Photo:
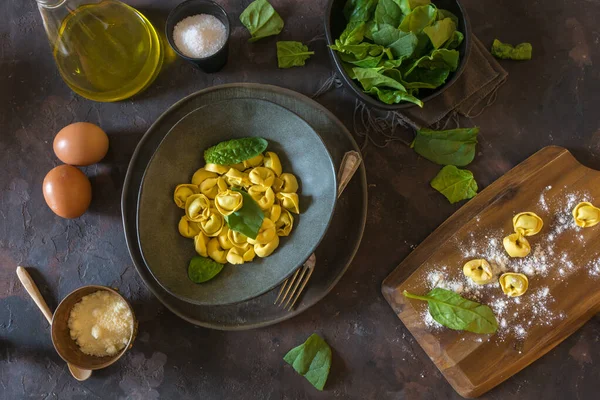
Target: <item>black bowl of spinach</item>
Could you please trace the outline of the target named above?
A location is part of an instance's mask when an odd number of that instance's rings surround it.
[[[363,102],[381,109],[396,110],[419,106],[440,94],[454,83],[464,70],[470,51],[471,44],[469,19],[459,0],[330,0],[325,17],[326,39],[335,68],[347,86],[351,88]]]

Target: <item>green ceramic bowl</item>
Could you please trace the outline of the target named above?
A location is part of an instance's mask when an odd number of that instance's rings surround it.
[[[252,99],[232,99],[222,101],[197,109],[180,120],[164,138],[148,165],[142,182],[138,205],[137,221],[139,243],[145,263],[159,284],[171,294],[187,302],[203,305],[221,305],[241,302],[263,294],[281,283],[310,256],[324,236],[333,214],[337,195],[335,168],[330,155],[318,134],[302,119],[287,109],[268,101]],[[284,170],[295,174],[298,178],[301,214],[295,218],[293,230],[289,237],[281,238],[280,246],[271,256],[241,265],[228,264],[217,277],[207,283],[195,284],[187,276],[188,261],[195,255],[193,240],[179,236],[177,225],[184,212],[173,203],[173,190],[178,184],[190,182],[193,173],[204,165],[203,150],[221,141],[250,136],[261,136],[269,141],[269,150],[274,151],[280,156]]]

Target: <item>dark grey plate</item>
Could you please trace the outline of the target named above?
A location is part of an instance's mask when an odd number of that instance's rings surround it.
[[[154,295],[173,313],[195,325],[222,330],[244,330],[267,326],[283,321],[301,313],[318,302],[333,289],[351,263],[359,247],[364,230],[367,212],[367,186],[365,169],[361,166],[338,200],[330,227],[316,251],[317,265],[311,279],[295,309],[291,313],[272,305],[278,293],[278,287],[249,301],[231,305],[217,306],[203,306],[187,303],[171,295],[158,284],[143,261],[138,244],[137,229],[137,204],[141,182],[147,165],[161,141],[175,124],[189,113],[201,107],[224,99],[239,98],[264,99],[280,105],[296,113],[318,131],[331,155],[337,170],[345,152],[349,150],[359,150],[352,136],[338,119],[318,103],[294,91],[270,85],[239,83],[212,87],[190,95],[172,106],[153,124],[140,141],[132,157],[124,183],[121,206],[126,242],[135,267],[141,278]]]
[[[228,99],[204,106],[188,114],[174,126],[163,140],[150,161],[143,179],[138,208],[138,227],[139,243],[144,260],[155,278],[169,293],[185,301],[201,305],[220,305],[236,303],[261,295],[281,283],[300,266],[313,252],[325,233],[332,217],[336,198],[336,174],[331,157],[318,134],[302,119],[290,111],[269,101],[252,99]],[[187,277],[187,267],[190,259],[195,255],[193,240],[182,237],[178,232],[177,225],[184,212],[173,203],[173,191],[178,184],[190,182],[193,173],[204,165],[203,152],[209,147],[225,140],[257,136],[265,138],[269,143],[268,149],[277,153],[280,157],[284,171],[295,174],[300,184],[300,217],[295,219],[291,236],[282,239],[278,248],[271,256],[241,265],[228,264],[216,278],[202,284],[196,284]]]

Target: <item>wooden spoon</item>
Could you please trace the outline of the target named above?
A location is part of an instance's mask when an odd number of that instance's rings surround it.
[[[52,313],[42,296],[33,280],[25,268],[18,266],[16,272],[19,279],[28,293],[47,320],[50,325],[52,325]],[[83,381],[87,379],[91,376],[92,372],[91,370],[81,369],[67,362],[68,368],[74,378],[79,381]]]

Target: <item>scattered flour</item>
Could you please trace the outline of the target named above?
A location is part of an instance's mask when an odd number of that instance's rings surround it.
[[[572,217],[572,209],[581,201],[591,201],[588,195],[579,193],[570,193],[555,204],[550,204],[545,195],[553,188],[548,185],[539,197],[538,208],[546,212],[544,231],[531,240],[533,247],[531,254],[524,258],[510,258],[506,253],[502,244],[502,239],[507,233],[502,229],[492,232],[471,232],[464,243],[455,242],[457,251],[461,252],[465,262],[471,259],[480,258],[486,259],[491,265],[496,276],[508,271],[521,272],[529,277],[529,291],[521,297],[512,298],[505,295],[497,281],[484,285],[477,285],[463,276],[461,267],[443,265],[434,267],[425,277],[429,290],[437,287],[453,291],[466,298],[486,304],[494,311],[499,323],[497,334],[490,339],[499,342],[512,338],[523,340],[527,337],[529,329],[540,326],[552,326],[558,321],[567,317],[562,310],[554,309],[555,300],[552,295],[550,286],[539,286],[549,279],[553,281],[562,281],[583,267],[591,277],[600,277],[600,250],[587,265],[582,265],[570,259],[569,250],[558,253],[556,241],[564,242],[563,234],[569,232],[569,238],[573,236],[573,246],[585,246],[585,238],[581,233],[582,229],[575,224]],[[433,319],[425,306],[422,313],[422,317],[427,328],[432,331],[437,331],[445,328]],[[557,209],[554,216],[549,216]],[[479,222],[479,215],[475,220]]]

